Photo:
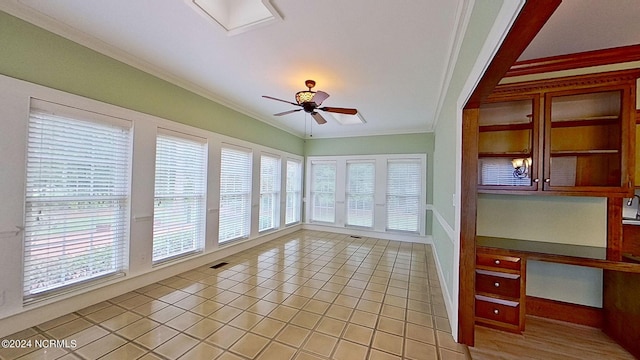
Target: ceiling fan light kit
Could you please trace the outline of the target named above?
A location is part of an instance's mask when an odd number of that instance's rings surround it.
[[[317,110],[334,113],[349,115],[354,115],[358,114],[357,109],[351,108],[325,107],[318,107],[330,96],[328,93],[321,91],[313,91],[311,90],[316,84],[314,80],[305,80],[305,86],[309,89],[300,91],[295,94],[296,103],[268,96],[262,96],[265,98],[282,102],[301,107],[300,109],[291,110],[274,114],[274,116],[280,116],[285,115],[303,110],[311,115],[318,124],[323,124],[327,122],[321,114],[317,112]]]

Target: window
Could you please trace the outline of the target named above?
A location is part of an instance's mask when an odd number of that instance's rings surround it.
[[[347,225],[369,227],[373,226],[374,193],[375,163],[372,161],[363,162],[359,161],[347,161],[347,185],[346,190],[347,210]]]
[[[401,159],[397,160],[388,160],[387,167],[387,230],[395,230],[417,232],[420,230],[420,220],[423,215],[421,211],[422,168],[420,159]]]
[[[262,154],[260,162],[260,198],[259,221],[259,231],[264,231],[278,228],[279,222],[279,201],[281,184],[280,183],[280,159],[276,157]]]
[[[156,145],[156,152],[153,239],[153,248],[152,261],[156,263],[187,254],[203,250],[204,246],[206,171],[207,148],[205,139],[187,138],[159,128]]]
[[[221,151],[220,199],[219,220],[219,242],[221,243],[236,239],[249,237],[250,230],[251,208],[252,164],[252,155],[251,151],[238,148],[223,147]]]
[[[128,230],[129,182],[130,173],[129,160],[131,151],[130,122],[33,99],[29,123],[25,208],[24,267],[24,297],[26,301],[106,276],[123,272],[125,264],[123,256]]]
[[[327,222],[331,223],[335,222],[335,203],[336,181],[336,163],[333,161],[319,161],[311,163],[311,221]]]
[[[285,222],[286,225],[296,223],[300,221],[301,213],[301,163],[294,160],[287,160],[286,185],[286,199]]]
[[[483,158],[478,160],[479,162],[479,185],[499,185],[522,186],[526,186],[531,185],[531,180],[529,177],[519,178],[514,176],[514,168],[512,164],[511,158]]]

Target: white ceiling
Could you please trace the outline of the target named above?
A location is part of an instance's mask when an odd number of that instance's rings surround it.
[[[300,136],[331,137],[425,132],[432,130],[445,83],[463,27],[460,23],[469,4],[467,0],[374,1],[368,0],[325,0],[312,2],[303,0],[271,0],[283,20],[239,34],[230,36],[216,23],[198,13],[186,0],[2,0],[0,8],[37,25],[233,108],[248,115]],[[637,0],[564,0],[559,9],[520,59],[527,59],[636,43],[640,43],[640,7]],[[271,114],[293,109],[291,105],[262,98],[264,94],[294,102],[295,91],[304,90],[305,79],[316,79],[316,88],[332,95],[322,105],[337,107],[356,107],[367,124],[343,126],[331,121],[318,126],[304,111],[276,118]]]
[[[331,94],[322,106],[357,108],[366,121],[364,125],[342,126],[333,121],[321,126],[313,123],[313,137],[324,137],[423,132],[431,130],[457,27],[458,15],[464,0],[377,1],[365,0],[328,0],[316,1],[292,0],[271,0],[272,4],[282,17],[281,21],[229,37],[217,23],[197,13],[187,0],[11,0],[12,6],[6,11],[111,56],[220,102],[244,113],[300,136],[308,135],[313,119],[302,112],[276,118],[272,114],[292,109],[291,105],[261,98],[266,95],[293,101],[295,92],[304,89],[305,79],[317,80],[316,89]]]
[[[616,47],[640,44],[640,0],[564,0],[518,60],[526,60]]]

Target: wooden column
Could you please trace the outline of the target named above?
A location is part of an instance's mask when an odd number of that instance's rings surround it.
[[[479,109],[464,109],[463,113],[462,130],[462,157],[461,180],[462,184],[461,203],[460,254],[459,283],[459,299],[458,320],[459,326],[458,341],[473,347],[474,341],[475,307],[475,261],[476,245],[475,241],[476,231],[477,194],[478,142],[478,119]]]

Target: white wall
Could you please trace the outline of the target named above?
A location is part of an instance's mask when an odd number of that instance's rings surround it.
[[[217,223],[218,219],[220,151],[221,143],[228,143],[252,149],[254,158],[254,185],[258,179],[260,153],[265,152],[280,156],[284,164],[288,158],[303,162],[302,157],[211,132],[25,82],[0,75],[0,184],[0,239],[2,246],[0,253],[0,336],[6,335],[188,270],[206,264],[276,237],[300,229],[299,225],[284,227],[284,182],[282,186],[280,230],[262,234],[253,230],[249,239],[218,246]],[[130,218],[129,264],[125,276],[69,293],[24,306],[22,287],[22,249],[23,233],[18,229],[24,225],[24,211],[26,151],[27,130],[31,97],[133,121],[133,147]],[[206,238],[204,252],[189,258],[166,263],[156,266],[152,265],[152,239],[155,156],[156,133],[158,127],[206,138],[208,142],[208,163]],[[257,229],[258,225],[257,210],[259,202],[259,192],[252,193],[252,229]],[[286,179],[286,166],[282,165],[281,179]]]

